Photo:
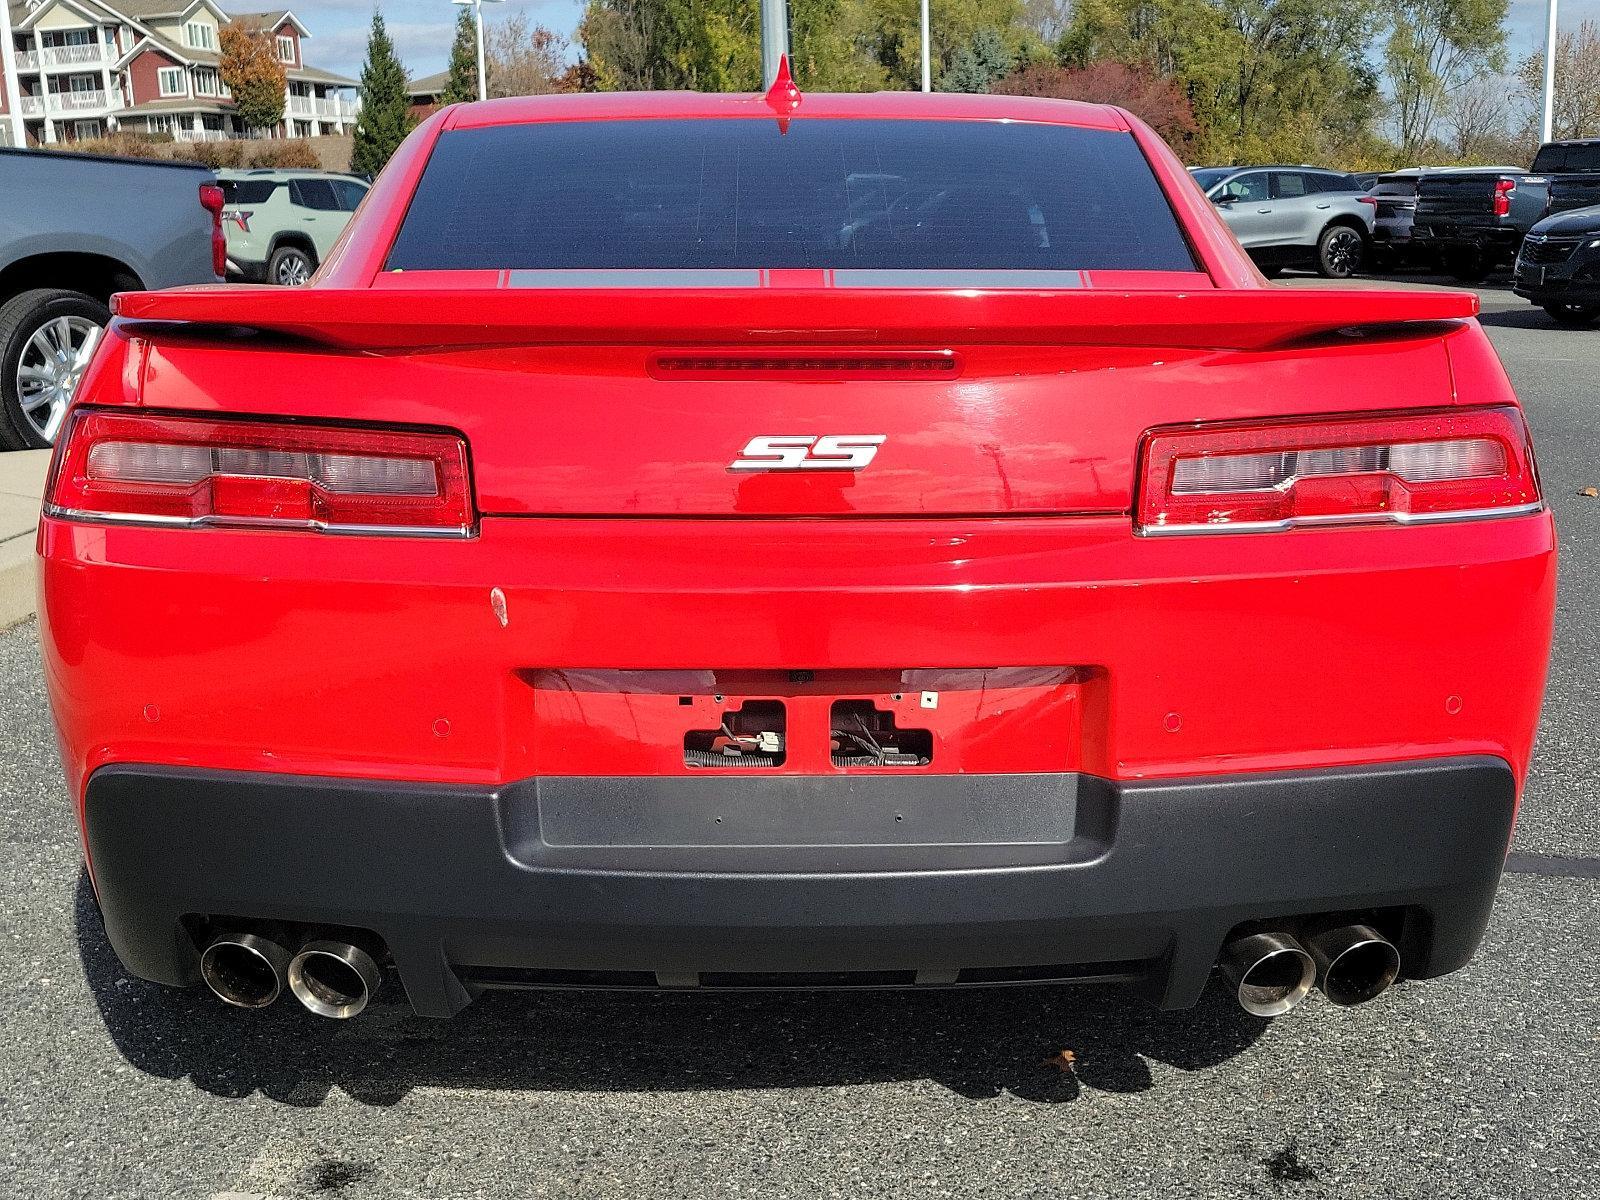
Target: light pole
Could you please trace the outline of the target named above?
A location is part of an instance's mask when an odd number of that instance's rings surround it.
[[[482,7],[486,0],[453,0],[457,6],[469,6],[473,9],[476,29],[477,74],[478,82],[478,100],[487,99],[487,88],[483,15]],[[488,0],[488,2],[500,2],[500,0]]]
[[[780,64],[784,56],[790,53],[790,38],[788,5],[787,0],[761,0],[760,8],[763,90],[771,88],[778,75]]]
[[[1557,50],[1558,0],[1547,0],[1546,42],[1543,81],[1542,133],[1541,142],[1552,141],[1554,113],[1555,63]]]
[[[930,0],[921,0],[920,10],[921,38],[921,90],[926,93],[931,91],[930,11],[929,13]]]

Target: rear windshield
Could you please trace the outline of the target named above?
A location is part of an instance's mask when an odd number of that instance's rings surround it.
[[[227,204],[247,204],[254,205],[264,203],[271,197],[278,184],[269,180],[234,180],[224,179],[219,182]]]
[[[1146,160],[1130,134],[1044,124],[956,121],[795,119],[783,133],[774,119],[550,122],[454,131],[440,136],[390,254],[390,270],[567,269],[785,269],[1196,270],[1195,262]]]
[[[1586,144],[1562,145],[1557,144],[1544,146],[1538,151],[1531,168],[1533,172],[1600,172],[1600,142]]]

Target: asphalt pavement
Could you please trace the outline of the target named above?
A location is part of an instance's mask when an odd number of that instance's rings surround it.
[[[1485,288],[1485,322],[1527,404],[1562,541],[1560,616],[1541,740],[1511,863],[1487,942],[1471,967],[1436,982],[1405,984],[1357,1011],[1312,1000],[1277,1022],[1248,1018],[1215,987],[1194,1011],[1162,1014],[1112,988],[805,995],[624,996],[565,993],[487,996],[450,1023],[416,1019],[393,993],[351,1023],[324,1022],[285,1002],[259,1014],[226,1009],[202,992],[175,992],[126,977],[107,947],[89,902],[43,694],[32,621],[0,635],[0,960],[0,1197],[290,1198],[981,1196],[1410,1198],[1600,1196],[1600,730],[1594,686],[1600,675],[1600,500],[1580,493],[1600,483],[1600,330],[1563,330],[1506,292]]]

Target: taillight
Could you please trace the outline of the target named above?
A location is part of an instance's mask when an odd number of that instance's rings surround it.
[[[1493,203],[1493,211],[1495,216],[1502,217],[1509,215],[1511,208],[1511,199],[1517,185],[1515,180],[1507,179],[1499,179],[1495,185],[1495,193]]]
[[[1152,431],[1145,440],[1136,523],[1141,534],[1218,533],[1287,529],[1303,525],[1422,522],[1515,514],[1537,510],[1542,504],[1530,440],[1521,413],[1511,406],[1340,418],[1300,419],[1256,425],[1224,424]]]
[[[226,209],[222,214],[223,223],[232,223],[241,233],[249,233],[249,224],[254,212],[235,209]]]
[[[243,526],[347,533],[468,536],[473,526],[466,444],[458,435],[428,431],[353,428],[80,409],[70,416],[44,506],[48,515],[71,520],[149,523],[184,526]]]
[[[211,238],[214,274],[220,277],[226,274],[227,253],[225,236],[222,226],[222,214],[226,201],[223,189],[215,183],[207,183],[199,186],[199,199],[201,204],[211,216],[212,222]]]

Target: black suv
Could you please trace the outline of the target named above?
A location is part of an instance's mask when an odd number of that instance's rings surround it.
[[[1540,306],[1561,324],[1587,325],[1600,316],[1600,204],[1551,215],[1533,226],[1523,243],[1516,263],[1513,291]]]

